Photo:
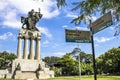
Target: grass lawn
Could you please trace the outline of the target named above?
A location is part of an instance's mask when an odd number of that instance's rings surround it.
[[[98,75],[97,80],[120,80],[120,76],[99,76]],[[46,79],[49,80],[79,80],[79,77],[55,77],[57,78]],[[86,76],[82,76],[81,80],[94,80],[93,76],[91,77]],[[39,80],[43,80],[45,79],[41,79]]]
[[[35,79],[38,80],[79,80],[79,77],[76,77],[71,76],[67,77],[59,77],[47,79]],[[120,80],[120,76],[99,76],[98,75],[97,80]],[[82,76],[81,80],[94,80],[93,76]],[[0,79],[1,80],[14,80],[12,79]],[[19,80],[21,79],[17,79],[15,80]]]

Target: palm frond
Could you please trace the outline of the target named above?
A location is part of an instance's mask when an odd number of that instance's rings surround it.
[[[84,14],[82,14],[80,15],[76,18],[71,21],[72,24],[73,22],[76,26],[80,24],[82,22],[80,21],[86,22],[87,21],[86,17],[88,16]]]
[[[61,6],[66,6],[67,4],[66,5],[66,0],[57,0],[57,4],[58,8],[63,7]]]
[[[71,11],[75,11],[78,10],[79,12],[79,13],[78,17],[72,20],[71,23],[75,23],[73,24],[78,25],[83,21],[83,22],[87,22],[88,20],[88,18],[87,17],[91,15],[96,14],[96,12],[100,12],[102,15],[111,10],[114,10],[113,17],[114,15],[114,20],[112,21],[117,22],[119,22],[120,20],[120,0],[81,0],[78,2],[74,2],[72,3],[74,7],[73,7]],[[58,8],[64,6],[66,6],[66,0],[57,0],[57,4]],[[120,29],[116,29],[119,31],[116,31],[115,35],[116,35],[120,34]]]
[[[71,3],[74,5],[76,6],[70,11],[75,11],[79,9],[80,9],[84,2],[85,1],[81,2],[77,2]]]

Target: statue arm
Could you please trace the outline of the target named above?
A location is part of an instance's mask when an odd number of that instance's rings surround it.
[[[43,15],[40,13],[40,7],[39,10],[39,15],[40,19],[41,19]]]
[[[25,24],[25,19],[22,15],[21,18],[21,23],[23,23],[22,26],[23,29]]]

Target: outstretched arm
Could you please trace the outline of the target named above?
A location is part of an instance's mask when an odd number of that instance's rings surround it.
[[[22,15],[21,18],[21,23],[23,23],[22,26],[23,29],[25,24],[25,19]]]

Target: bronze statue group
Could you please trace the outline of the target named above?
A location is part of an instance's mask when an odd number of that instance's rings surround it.
[[[32,30],[39,30],[36,28],[36,24],[42,17],[42,13],[41,15],[40,10],[39,8],[39,12],[35,12],[32,8],[32,10],[28,12],[28,17],[23,17],[22,15],[21,19],[21,23],[23,23],[22,28],[26,28],[24,26],[25,24],[27,29]]]

